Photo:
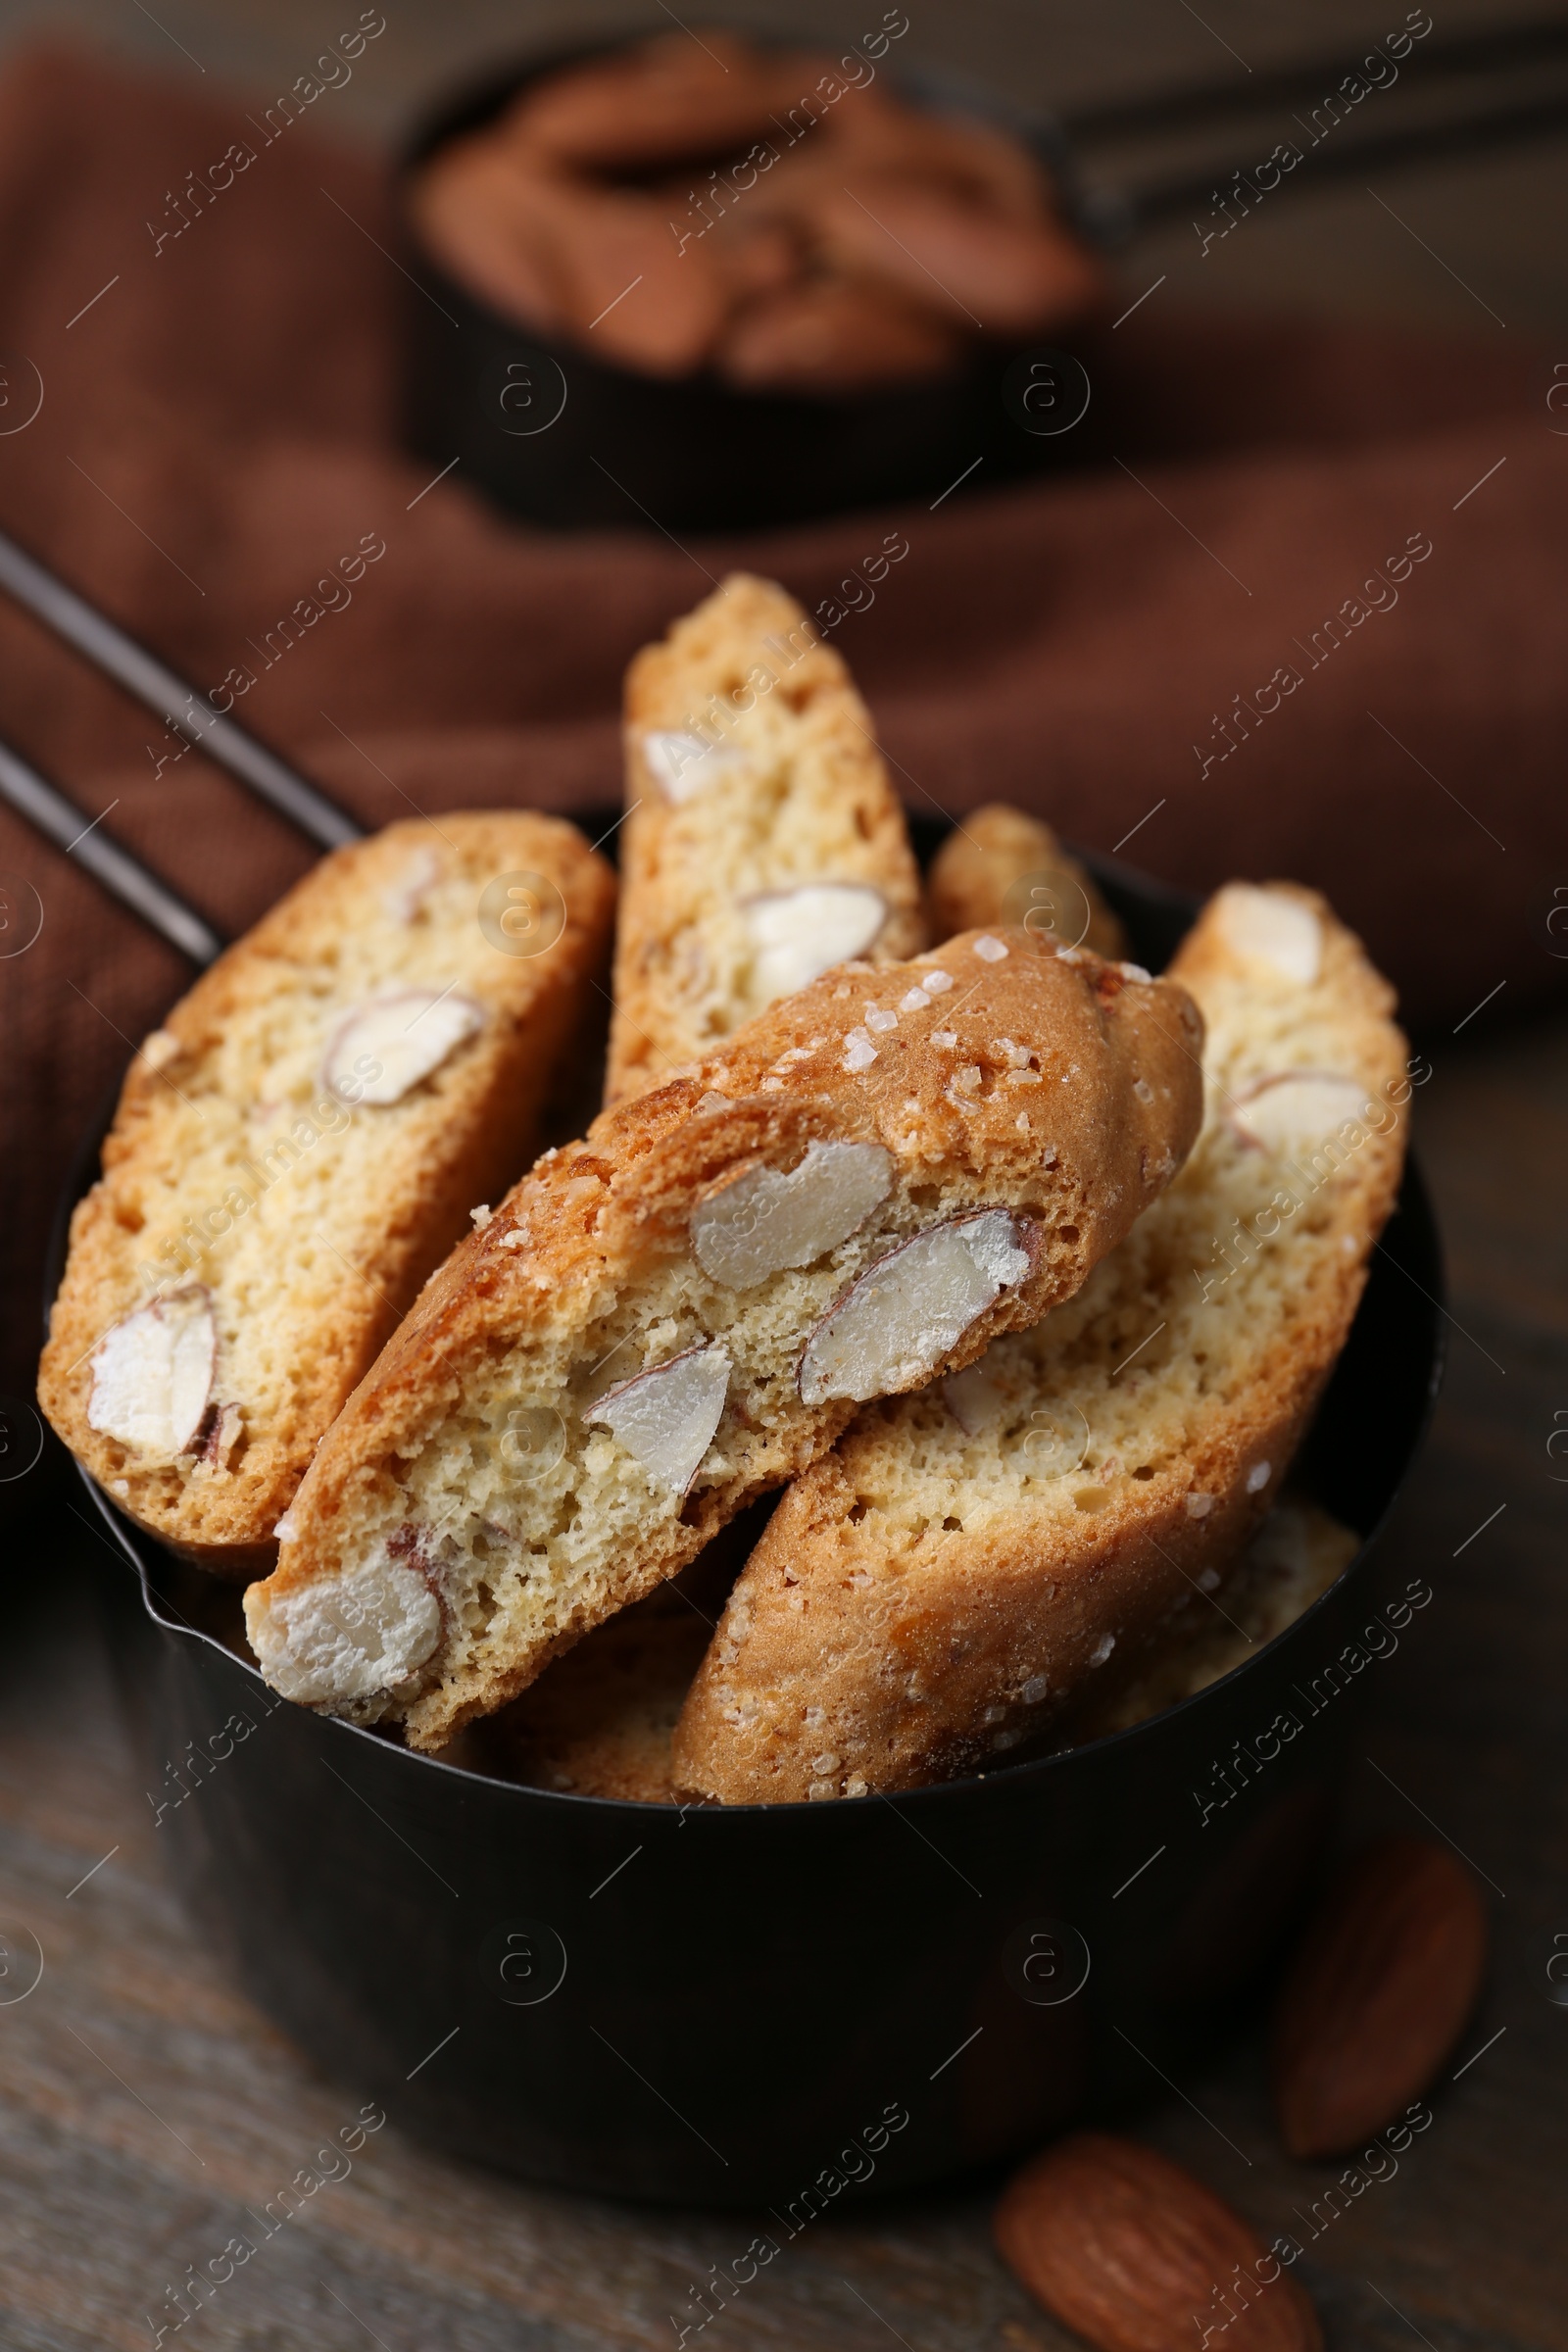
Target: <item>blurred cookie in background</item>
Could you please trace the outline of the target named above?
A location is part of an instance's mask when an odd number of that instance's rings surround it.
[[[1126,932],[1081,862],[1069,854],[1047,823],[1008,804],[993,803],[965,814],[940,847],[927,878],[928,923],[932,940],[938,943],[961,931],[989,924],[1020,924],[1040,938],[1069,947],[1084,946],[1112,961],[1127,955]]]

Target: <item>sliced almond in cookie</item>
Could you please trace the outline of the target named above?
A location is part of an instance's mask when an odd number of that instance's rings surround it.
[[[270,1600],[267,1608],[248,1613],[250,1638],[268,1681],[285,1697],[308,1706],[331,1697],[349,1701],[407,1682],[435,1650],[442,1630],[440,1605],[416,1568],[386,1552],[347,1571]]]
[[[689,1349],[661,1365],[646,1370],[606,1393],[582,1416],[590,1425],[603,1424],[662,1486],[683,1497],[713,1438],[723,1412],[731,1370],[730,1359],[720,1346]]]
[[[154,1460],[172,1460],[192,1448],[208,1407],[217,1356],[217,1332],[207,1288],[195,1286],[151,1301],[112,1327],[92,1355],[92,1388],[87,1416],[91,1427]]]
[[[231,1468],[245,1437],[244,1418],[241,1408],[234,1402],[212,1405],[207,1417],[205,1429],[200,1432],[200,1467],[210,1475],[226,1474]]]
[[[73,1452],[138,1524],[219,1574],[266,1574],[277,1527],[321,1438],[418,1289],[459,1239],[469,1203],[498,1200],[537,1151],[543,1106],[589,1001],[612,921],[614,877],[575,830],[557,818],[515,811],[442,813],[439,836],[418,819],[350,844],[320,861],[170,1010],[129,1068],[98,1184],[74,1211],[71,1250],[39,1373],[39,1400]],[[148,1452],[149,1416],[137,1403],[154,1352],[172,1341],[154,1316],[99,1355],[105,1333],[157,1301],[165,1318],[187,1313],[173,1298],[202,1286],[221,1340],[218,1386],[199,1407],[181,1401]],[[478,912],[493,884],[523,874],[544,884],[564,914],[547,953],[521,956]]]
[[[1197,997],[1208,1029],[1202,1055],[1209,1128],[1184,1168],[1073,1298],[954,1359],[941,1382],[869,1406],[783,1496],[740,1577],[683,1709],[673,1747],[677,1785],[730,1802],[806,1801],[860,1784],[881,1792],[946,1779],[1040,1738],[1064,1739],[1114,1701],[1119,1684],[1202,1617],[1227,1630],[1225,1581],[1283,1476],[1355,1310],[1372,1247],[1394,1201],[1404,1149],[1405,1044],[1392,1022],[1392,993],[1325,903],[1301,891],[1222,891],[1183,946],[1171,972]],[[1310,990],[1236,951],[1224,916],[1239,901],[1288,905],[1321,942],[1322,971]],[[1136,1060],[1129,1064],[1128,1114],[1156,1117],[1165,1076]],[[1033,1033],[999,1015],[987,1023],[995,1070]],[[960,993],[950,1017],[956,1061],[981,1062]],[[1050,960],[1103,990],[1111,969],[1078,952]],[[1068,1107],[1080,1082],[1061,1088],[1063,1057],[1045,1052],[1041,1074]],[[975,1095],[980,1116],[1004,1116],[1016,1101],[1004,1088]],[[983,987],[999,986],[1029,951],[1015,947]],[[1149,987],[1129,971],[1109,1011]],[[1269,1141],[1238,1149],[1239,1119]],[[963,971],[960,942],[942,956]]]
[[[144,1040],[140,1052],[145,1063],[154,1071],[163,1071],[178,1058],[181,1049],[178,1039],[166,1029],[159,1028],[152,1031]]]
[[[692,1213],[691,1231],[694,1250],[706,1272],[738,1290],[749,1287],[783,1268],[808,1265],[854,1233],[892,1189],[892,1161],[886,1150],[876,1144],[813,1142],[797,1167],[787,1174],[763,1165],[725,1183]]]
[[[1370,1108],[1366,1087],[1360,1081],[1332,1073],[1298,1070],[1260,1078],[1232,1103],[1229,1115],[1233,1128],[1244,1141],[1273,1153],[1289,1153],[1308,1149],[1339,1133],[1348,1123],[1363,1121]]]
[[[685,730],[647,730],[640,738],[641,755],[650,774],[671,804],[681,806],[739,764],[735,752]]]
[[[865,1271],[825,1315],[803,1350],[796,1379],[804,1402],[814,1405],[833,1397],[862,1401],[916,1387],[929,1378],[965,1331],[992,1305],[1002,1291],[1022,1281],[1031,1271],[1030,1226],[1004,1209],[993,1207],[946,1221],[906,1242]]]
[[[395,879],[383,893],[383,905],[391,920],[406,926],[416,922],[430,893],[440,881],[442,871],[440,858],[426,842],[416,848]]]
[[[838,653],[822,641],[802,608],[776,584],[735,572],[630,663],[625,684],[626,817],[619,836],[621,880],[607,1101],[648,1092],[712,1052],[769,1004],[804,987],[835,963],[865,955],[880,965],[912,956],[924,943],[920,879],[902,811],[869,718]]]
[[[874,942],[890,911],[881,892],[867,885],[816,883],[758,895],[745,903],[742,910],[754,952],[754,977],[759,997],[765,1002],[797,992],[836,964],[863,954]]]
[[[478,1033],[484,1022],[483,1008],[471,998],[454,990],[416,989],[400,990],[356,1008],[335,1030],[323,1060],[322,1082],[343,1101],[384,1106],[399,1102],[413,1088],[437,1070],[460,1045]]]
[[[1213,919],[1231,952],[1247,960],[1266,966],[1277,975],[1307,985],[1316,981],[1322,968],[1323,928],[1316,913],[1297,897],[1275,890],[1237,883],[1226,886],[1216,897]]]

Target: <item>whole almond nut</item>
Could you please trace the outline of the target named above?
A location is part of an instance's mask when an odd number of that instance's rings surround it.
[[[1377,1841],[1355,1858],[1332,1888],[1311,1923],[1281,1989],[1275,2020],[1273,2069],[1276,2109],[1285,2145],[1298,2158],[1338,2154],[1378,2132],[1426,2087],[1456,2039],[1478,1996],[1486,1961],[1488,1920],[1470,1874],[1445,1847],[1401,1835]]]
[[[987,207],[959,202],[939,187],[869,177],[853,192],[827,190],[811,215],[821,253],[829,263],[847,273],[892,284],[950,322],[964,316],[993,332],[1028,334],[1082,313],[1102,290],[1102,267],[1081,242],[1049,220],[1019,220]]]
[[[682,33],[663,36],[552,74],[523,91],[505,118],[501,132],[508,140],[578,167],[617,170],[644,168],[679,159],[737,151],[769,133],[772,103],[765,58],[743,41],[720,31],[695,44]]]
[[[1225,2352],[1321,2352],[1323,2335],[1303,2290],[1241,2217],[1187,2172],[1150,2148],[1111,2134],[1086,2132],[1059,2142],[1026,2165],[1004,2191],[993,2224],[999,2251],[1024,2285],[1051,2314],[1102,2352],[1190,2352],[1206,2328],[1223,2333]]]
[[[739,388],[786,391],[801,387],[820,393],[852,393],[921,375],[936,375],[955,363],[960,349],[961,316],[956,327],[932,308],[861,279],[822,276],[785,285],[742,305],[714,351],[714,366],[726,380]]]

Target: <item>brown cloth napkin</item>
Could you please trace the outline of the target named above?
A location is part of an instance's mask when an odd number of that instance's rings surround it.
[[[1546,996],[1568,971],[1546,920],[1568,870],[1561,774],[1568,679],[1560,649],[1568,561],[1561,487],[1567,460],[1519,337],[1486,323],[1471,342],[1181,316],[1157,293],[1087,356],[1112,465],[1058,479],[729,543],[678,546],[653,529],[559,538],[511,525],[397,444],[398,274],[385,171],[329,139],[331,93],[266,146],[243,95],[199,96],[51,46],[19,57],[0,81],[0,521],[206,690],[243,663],[260,674],[236,710],[373,825],[424,808],[523,803],[569,810],[618,802],[618,685],[627,657],[738,563],[779,577],[814,611],[895,523],[910,552],[834,636],[865,692],[911,810],[956,810],[999,796],[1041,810],[1071,837],[1200,890],[1230,876],[1291,876],[1324,887],[1399,985],[1409,1016],[1446,1033],[1493,991],[1483,1023]],[[42,901],[37,942],[0,960],[5,1008],[3,1288],[9,1314],[0,1391],[30,1395],[44,1234],[73,1153],[107,1088],[189,974],[67,858],[0,811],[0,867]],[[195,753],[159,770],[164,730],[0,599],[0,733],[53,775],[222,926],[240,929],[308,864],[310,849]],[[268,632],[368,542],[386,551],[269,667]],[[258,157],[173,235],[181,190],[243,138]]]

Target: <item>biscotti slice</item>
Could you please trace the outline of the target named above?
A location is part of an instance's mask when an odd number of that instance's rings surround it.
[[[631,1802],[669,1803],[677,1801],[671,1779],[671,1742],[674,1725],[711,1630],[710,1623],[682,1604],[669,1586],[608,1620],[546,1669],[534,1684],[494,1717],[471,1726],[445,1754],[488,1775],[535,1787]]]
[[[970,1769],[1060,1726],[1156,1641],[1202,1611],[1274,1494],[1346,1336],[1400,1178],[1409,1079],[1390,990],[1321,898],[1294,887],[1230,885],[1212,900],[1170,969],[1204,1014],[1205,1129],[1180,1176],[1080,1292],[1034,1330],[999,1341],[975,1366],[919,1395],[872,1407],[783,1499],[736,1586],[676,1731],[675,1772],[682,1787],[738,1802],[906,1788]]]
[[[568,823],[528,812],[488,812],[402,823],[328,856],[198,981],[136,1055],[104,1150],[102,1178],[78,1207],[40,1376],[40,1401],[68,1446],[133,1519],[216,1572],[256,1575],[275,1557],[274,1530],[325,1430],[476,1204],[499,1198],[538,1148],[538,1111],[608,958],[614,877]]]
[[[1225,1586],[1223,1608],[1198,1612],[1205,1619],[1160,1646],[1134,1679],[1074,1724],[1075,1738],[1081,1741],[1140,1723],[1204,1689],[1247,1662],[1291,1626],[1334,1584],[1361,1547],[1362,1538],[1304,1495],[1287,1493],[1267,1515]],[[1220,1581],[1211,1569],[1198,1577],[1201,1588],[1205,1577]]]
[[[671,1584],[608,1621],[556,1662],[513,1704],[462,1737],[475,1744],[459,1759],[472,1768],[534,1787],[645,1803],[678,1803],[672,1754],[674,1726],[708,1645],[711,1622]],[[1107,1704],[1073,1725],[1078,1743],[1140,1723],[1202,1690],[1248,1661],[1299,1618],[1334,1583],[1360,1547],[1362,1539],[1305,1496],[1287,1494],[1268,1514],[1225,1587],[1224,1606],[1158,1652]]]
[[[286,1696],[363,1721],[403,1720],[412,1744],[430,1749],[526,1686],[555,1652],[683,1567],[745,1502],[804,1470],[863,1401],[970,1362],[996,1332],[1028,1324],[1074,1291],[1180,1165],[1200,1119],[1200,1019],[1180,988],[1088,956],[1066,963],[1016,930],[957,938],[941,955],[876,971],[838,970],[761,1014],[694,1075],[600,1115],[583,1143],[547,1158],[442,1269],[328,1435],[289,1513],[277,1573],[246,1594],[250,1637],[268,1680]]]
[[[1106,957],[1122,957],[1127,952],[1124,930],[1081,862],[1064,850],[1050,825],[1006,804],[989,804],[965,815],[940,847],[927,877],[927,910],[931,937],[938,942],[963,929],[1018,923],[1064,946],[1084,946]]]
[[[919,878],[900,806],[875,744],[869,717],[839,655],[822,643],[798,604],[775,584],[738,572],[629,665],[624,710],[628,814],[622,829],[620,896],[607,1103],[659,1086],[715,1050],[748,1019],[834,965],[858,956],[880,965],[912,956],[924,943]]]

